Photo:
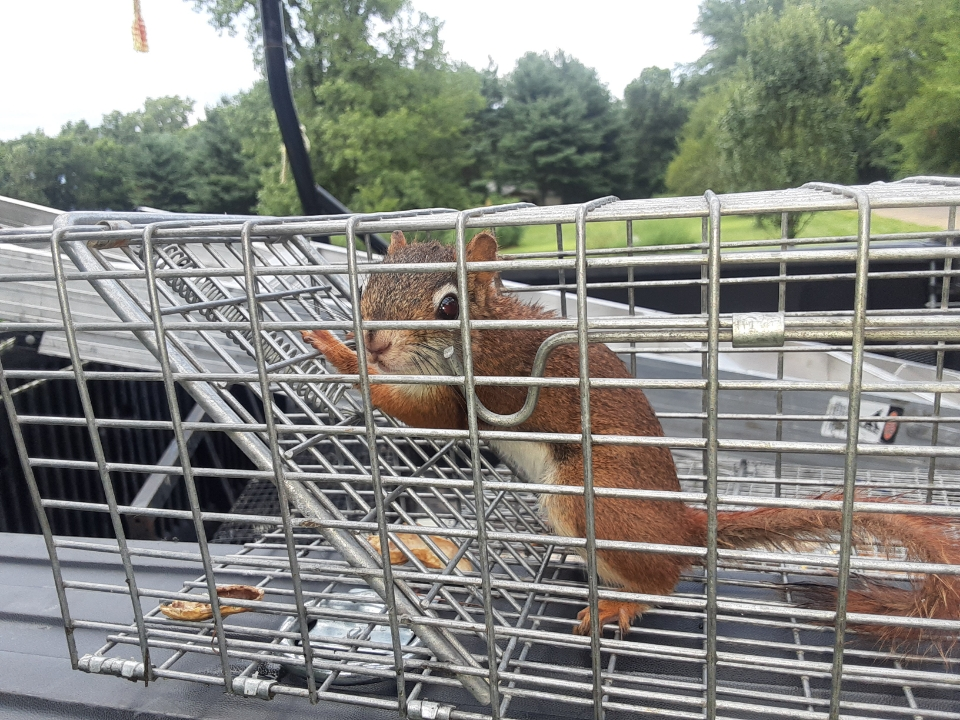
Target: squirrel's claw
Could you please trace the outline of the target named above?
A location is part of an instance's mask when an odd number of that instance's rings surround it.
[[[613,620],[617,620],[622,633],[627,634],[634,619],[645,611],[647,606],[635,603],[626,603],[601,599],[598,606],[599,614],[599,624],[602,631],[604,625]],[[590,610],[588,606],[578,613],[577,618],[580,622],[573,631],[576,635],[590,635]]]

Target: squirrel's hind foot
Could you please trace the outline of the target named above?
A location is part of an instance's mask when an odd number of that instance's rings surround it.
[[[598,606],[599,614],[599,623],[602,631],[603,625],[616,619],[623,634],[627,634],[634,619],[643,613],[649,607],[642,604],[613,601],[601,599]],[[577,618],[580,622],[573,630],[574,634],[585,635],[590,635],[590,610],[588,606],[579,612]]]

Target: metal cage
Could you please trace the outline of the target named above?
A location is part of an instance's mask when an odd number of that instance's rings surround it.
[[[960,718],[960,676],[956,654],[888,653],[845,630],[844,594],[850,572],[896,580],[910,573],[960,573],[960,566],[932,568],[886,552],[854,553],[850,533],[854,488],[870,495],[906,497],[938,517],[960,516],[960,373],[952,369],[960,343],[956,284],[958,179],[918,178],[860,188],[815,184],[784,191],[627,201],[607,198],[577,206],[512,206],[322,217],[258,218],[127,213],[66,213],[50,227],[1,231],[0,309],[5,331],[41,337],[41,350],[70,360],[65,369],[0,369],[0,393],[49,553],[73,668],[145,682],[200,682],[258,702],[282,695],[391,710],[413,718],[657,717],[686,718]],[[516,432],[478,429],[471,356],[441,381],[461,386],[473,414],[468,431],[408,429],[369,406],[370,377],[337,375],[299,336],[306,327],[361,333],[366,324],[353,309],[365,275],[379,271],[363,237],[393,231],[444,235],[461,249],[475,228],[555,226],[557,250],[505,256],[484,268],[503,272],[505,289],[557,309],[557,319],[542,322],[584,352],[589,342],[610,342],[636,379],[580,382],[581,393],[618,382],[644,388],[665,427],[667,439],[578,435],[574,442],[665,443],[675,456],[686,501],[709,511],[766,506],[839,508],[846,526],[834,545],[804,553],[722,550],[711,536],[695,567],[624,635],[618,630],[582,637],[571,634],[578,608],[605,598],[646,600],[599,585],[591,570],[599,544],[588,517],[586,538],[557,536],[539,515],[537,496],[557,489],[526,481],[487,446]],[[119,377],[163,387],[170,420],[98,416],[90,388]],[[872,234],[872,209],[950,205],[949,229],[940,232]],[[73,382],[81,408],[75,416],[23,411],[16,388],[41,379]],[[104,491],[100,503],[44,495],[36,478],[50,468],[96,474]],[[132,463],[107,441],[109,428],[172,433],[174,452]],[[117,475],[185,488],[186,507],[117,503]],[[109,516],[115,541],[53,536],[47,516],[54,511]],[[252,470],[200,466],[193,461],[192,436],[227,436],[252,463]],[[647,220],[701,218],[701,242],[672,246],[643,245]],[[86,460],[60,460],[30,426],[84,428],[90,441]],[[790,214],[835,211],[851,225],[847,234],[789,239]],[[781,229],[765,240],[725,242],[724,221],[763,214],[782,218]],[[837,612],[803,609],[791,601],[796,582],[838,582]],[[159,519],[193,524],[197,543],[138,542],[135,527]],[[246,490],[229,513],[202,506],[202,486],[227,477],[246,479]],[[637,296],[681,291],[696,299],[698,312],[670,313],[638,306]],[[418,535],[438,564],[410,552],[394,565],[383,561],[398,532]],[[211,603],[209,619],[192,622],[169,618],[160,609],[172,601]],[[624,234],[616,247],[588,250],[587,241],[602,223]],[[218,585],[259,587],[263,599],[215,599]],[[91,579],[62,558],[94,557],[112,568]],[[799,306],[799,296],[818,298],[829,285],[841,300],[838,307]],[[960,620],[891,619],[960,634]],[[635,552],[670,552],[672,547],[618,543]],[[919,287],[912,301],[884,288]],[[839,488],[843,501],[817,498]],[[594,493],[588,464],[583,493]],[[542,379],[497,379],[530,386]],[[89,361],[125,367],[113,372]]]

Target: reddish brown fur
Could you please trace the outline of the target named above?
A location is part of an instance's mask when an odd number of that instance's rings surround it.
[[[596,538],[704,547],[706,540],[706,513],[678,502],[596,498]],[[822,542],[834,538],[840,527],[839,513],[771,508],[719,514],[718,540],[722,548],[765,547],[797,548],[811,541]],[[453,274],[396,274],[372,274],[361,301],[361,312],[365,320],[435,319],[434,296],[456,280]],[[595,486],[676,491],[680,490],[672,455],[667,448],[599,444],[593,447],[593,474]],[[960,543],[950,537],[948,522],[929,517],[860,513],[855,516],[858,538],[906,546],[910,559],[944,563],[960,563]],[[911,591],[879,585],[849,594],[848,611],[955,619],[960,616],[960,581],[956,576],[928,576]],[[419,427],[466,428],[464,401],[457,388],[434,385],[415,398],[401,385],[371,385],[371,399],[376,407],[408,424]],[[603,550],[598,555],[598,573],[607,584],[640,593],[666,595],[672,592],[682,571],[693,562],[693,557]],[[537,349],[551,330],[475,330],[471,330],[474,370],[477,376],[529,376]],[[661,425],[641,389],[592,389],[591,394],[592,433],[604,435],[663,436]],[[454,332],[428,330],[406,330],[367,334],[366,343],[389,348],[379,361],[395,364],[397,374],[445,374],[438,358],[444,348],[458,341]],[[468,277],[471,319],[522,319],[552,317],[551,313],[499,291],[495,273],[471,273]],[[578,388],[544,388],[532,417],[515,429],[534,432],[580,433],[580,401]],[[584,499],[576,496],[543,495],[542,505],[556,532],[578,538],[585,535]],[[454,250],[434,242],[407,244],[401,233],[394,233],[385,263],[453,262]],[[357,356],[327,331],[306,331],[303,336],[345,374],[358,372]],[[580,445],[550,445],[558,485],[583,485],[583,460]],[[523,405],[526,387],[478,386],[478,397],[491,411],[513,413]],[[590,376],[600,378],[629,378],[627,368],[606,345],[594,344],[589,351]],[[549,377],[578,377],[578,352],[576,346],[561,346],[551,354],[546,373]],[[604,600],[600,604],[601,624],[615,619],[625,631],[645,606]],[[467,247],[467,261],[495,260],[497,244],[491,235],[481,232]],[[921,638],[917,633],[902,627],[868,627],[890,643]],[[580,613],[576,632],[589,633],[590,618],[586,609]],[[412,370],[410,357],[419,356]]]
[[[828,542],[838,537],[841,530],[841,515],[832,511],[763,508],[749,511],[718,513],[718,545],[725,548],[770,547],[786,550],[802,550],[811,543]],[[960,559],[960,541],[949,518],[930,516],[860,512],[854,514],[854,545],[866,548],[877,546],[888,548],[903,547],[907,561],[941,564],[957,564]],[[960,576],[926,574],[911,578],[910,589],[889,585],[875,580],[859,579],[848,592],[846,612],[932,619],[960,619]],[[859,624],[856,629],[873,634],[884,645],[897,649],[923,651],[922,644],[933,641],[941,651],[951,648],[957,640],[956,634],[893,626]],[[835,604],[836,594],[829,587],[799,588],[799,594],[807,599],[810,606],[831,608]],[[690,509],[690,524],[697,529],[696,544],[703,545],[706,541],[706,513]],[[898,502],[888,498],[880,499],[857,497],[858,502]],[[843,498],[839,493],[822,497],[837,502]]]

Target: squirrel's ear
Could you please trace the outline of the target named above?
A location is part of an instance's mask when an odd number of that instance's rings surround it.
[[[474,262],[495,261],[497,253],[498,245],[494,236],[488,232],[484,231],[475,236],[467,245],[466,250],[466,258],[468,262]]]
[[[469,262],[480,262],[495,261],[497,257],[498,244],[495,238],[491,233],[484,231],[475,236],[466,246],[466,260]],[[476,274],[477,279],[482,283],[487,284],[491,283],[498,273],[494,272],[481,272]]]
[[[391,255],[403,248],[406,247],[407,243],[403,231],[397,230],[392,232],[390,245],[387,250],[387,254]]]

